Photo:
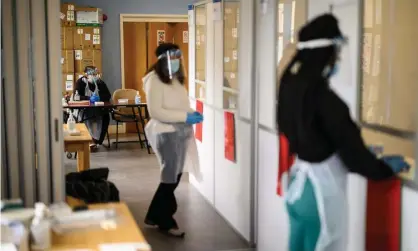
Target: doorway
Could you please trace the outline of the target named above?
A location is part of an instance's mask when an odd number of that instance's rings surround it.
[[[186,73],[185,87],[188,89],[188,81],[187,77],[188,69],[188,55],[189,51],[188,40],[188,16],[165,16],[161,17],[137,16],[139,17],[125,16],[121,15],[121,61],[122,89],[133,89],[138,90],[142,101],[146,103],[146,96],[144,91],[142,79],[145,75],[146,71],[158,60],[155,55],[155,51],[158,45],[165,42],[170,42],[178,44],[183,54],[183,61]],[[136,128],[134,123],[125,124],[125,133],[136,133]]]

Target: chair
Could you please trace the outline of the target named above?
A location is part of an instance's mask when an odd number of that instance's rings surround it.
[[[145,119],[139,113],[140,109],[135,109],[138,107],[127,107],[119,106],[112,111],[112,118],[116,123],[117,127],[116,132],[116,142],[113,142],[116,144],[116,148],[118,148],[118,143],[126,143],[130,141],[119,142],[118,137],[118,127],[119,123],[135,123],[138,136],[142,149],[144,147],[143,143],[147,143],[146,147],[149,148],[146,139],[144,140],[141,139],[141,134],[145,134],[145,132],[141,133],[139,128],[138,123],[141,123],[142,129],[144,129],[144,123],[146,123]],[[118,104],[118,99],[127,99],[131,102],[135,101],[135,97],[138,90],[128,89],[117,89],[113,94],[112,101],[113,99],[113,104]]]

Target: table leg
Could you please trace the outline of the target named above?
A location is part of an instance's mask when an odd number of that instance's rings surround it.
[[[83,149],[82,151],[78,151],[77,166],[77,171],[79,172],[84,171],[90,169],[90,148],[88,143],[84,144],[83,145]]]

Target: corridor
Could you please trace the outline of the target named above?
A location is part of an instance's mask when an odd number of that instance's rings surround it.
[[[180,226],[186,231],[186,235],[185,239],[178,239],[166,236],[154,229],[148,227],[143,223],[148,207],[159,181],[159,167],[155,155],[149,155],[145,150],[141,150],[138,144],[121,144],[116,152],[113,148],[110,152],[105,147],[100,147],[98,152],[91,154],[92,168],[107,167],[111,170],[109,180],[115,183],[120,193],[121,200],[126,202],[145,237],[154,250],[152,251],[164,251],[168,250],[179,251],[251,251],[246,243],[226,222],[214,209],[195,188],[184,179],[179,187],[176,191],[179,207],[176,217]],[[67,173],[76,170],[76,161],[65,159],[65,167]]]

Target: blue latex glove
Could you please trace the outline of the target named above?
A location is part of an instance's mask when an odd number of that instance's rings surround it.
[[[192,113],[189,113],[187,114],[186,123],[191,125],[195,124],[200,123],[203,121],[203,116],[200,114],[196,112]]]
[[[90,102],[94,104],[96,102],[100,101],[100,97],[98,95],[94,94],[90,97]]]
[[[405,161],[403,156],[399,155],[386,155],[379,158],[383,161],[389,166],[390,166],[394,173],[399,173],[405,171],[407,171],[410,167],[410,165]]]

